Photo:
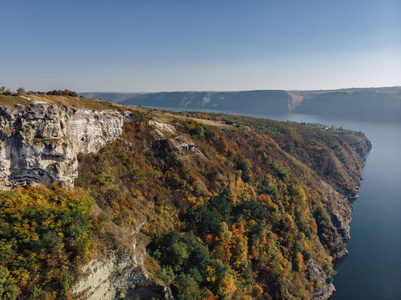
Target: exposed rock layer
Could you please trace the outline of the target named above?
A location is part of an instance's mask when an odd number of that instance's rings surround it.
[[[307,274],[308,280],[312,282],[316,282],[316,291],[318,291],[314,294],[313,299],[318,300],[325,300],[329,298],[336,289],[335,288],[333,284],[328,282],[327,279],[328,279],[326,274],[323,269],[315,260],[311,259],[307,262]]]
[[[85,109],[76,109],[45,102],[35,102],[27,106],[18,105],[12,106],[0,106],[0,189],[4,189],[42,182],[50,182],[57,181],[68,187],[72,187],[75,179],[78,174],[77,154],[96,152],[106,143],[121,136],[124,118],[132,120],[134,115],[128,113],[122,114],[115,111],[97,111]]]
[[[102,260],[94,260],[82,268],[84,278],[77,283],[72,289],[75,299],[113,299],[117,298],[117,294],[124,294],[124,289],[128,287],[142,282],[147,280],[147,274],[140,268],[138,266],[135,255],[118,255],[114,253]],[[121,293],[117,292],[121,289]]]
[[[118,231],[128,245],[123,249],[109,251],[107,255],[93,260],[81,268],[81,274],[77,281],[71,290],[74,299],[82,300],[131,299],[138,295],[140,298],[145,300],[154,298],[171,298],[171,290],[161,281],[153,278],[153,276],[146,271],[145,262],[147,255],[146,246],[149,241],[148,237],[140,232],[141,227],[146,223],[146,220],[142,220],[135,229],[130,232],[124,230],[113,223],[108,225],[114,227],[114,231]],[[97,206],[96,213],[101,212]]]

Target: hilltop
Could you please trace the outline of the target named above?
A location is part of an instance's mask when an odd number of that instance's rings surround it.
[[[349,228],[351,205],[348,199],[357,196],[362,167],[371,145],[363,133],[320,126],[219,114],[221,121],[199,119],[200,113],[175,114],[159,110],[75,97],[42,95],[0,96],[0,151],[1,158],[0,191],[0,297],[45,299],[120,299],[138,296],[142,299],[173,297],[180,299],[327,299],[333,291],[333,259],[346,255],[345,244],[350,237]]]

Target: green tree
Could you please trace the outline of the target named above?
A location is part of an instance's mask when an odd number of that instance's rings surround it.
[[[173,287],[174,291],[177,296],[177,299],[182,300],[199,300],[200,298],[200,294],[199,287],[195,280],[190,276],[185,274],[180,274],[175,281],[174,280]]]
[[[6,300],[15,300],[17,296],[19,289],[17,285],[9,283],[7,280],[8,274],[9,276],[9,272],[5,267],[1,266],[0,267],[0,298]]]

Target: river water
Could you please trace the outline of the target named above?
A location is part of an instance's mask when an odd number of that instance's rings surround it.
[[[349,255],[336,262],[335,267],[337,274],[334,278],[334,284],[337,290],[329,300],[370,300],[401,299],[401,123],[396,123],[357,121],[342,119],[333,119],[311,115],[291,114],[283,116],[259,115],[252,116],[284,121],[288,120],[300,122],[317,123],[358,131],[364,132],[373,145],[363,169],[363,180],[360,186],[359,193],[360,197],[353,201],[354,209],[352,213],[351,232],[351,239],[347,244]]]

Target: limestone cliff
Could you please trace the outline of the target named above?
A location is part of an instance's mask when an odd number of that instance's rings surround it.
[[[29,105],[25,106],[21,105],[10,106],[0,105],[0,189],[7,189],[19,186],[24,186],[40,182],[52,182],[57,181],[68,187],[72,187],[78,174],[78,167],[77,154],[82,153],[96,152],[106,143],[121,136],[124,118],[133,120],[134,116],[128,112],[124,114],[111,110],[100,111],[78,108],[74,108],[42,101],[34,101]]]
[[[171,298],[171,290],[160,280],[154,279],[152,275],[145,269],[145,262],[147,254],[146,249],[146,244],[150,241],[147,236],[139,232],[141,228],[147,221],[142,221],[132,233],[121,233],[122,229],[117,227],[115,224],[110,224],[124,236],[127,244],[131,244],[127,249],[111,250],[104,257],[95,259],[90,262],[81,268],[81,274],[71,290],[74,299],[89,300],[122,299],[133,298],[137,295],[140,295],[141,299],[163,298]]]
[[[78,175],[78,154],[84,154],[98,152],[102,146],[109,142],[120,138],[123,130],[124,121],[131,122],[136,120],[135,115],[130,111],[123,112],[111,109],[105,110],[95,110],[70,106],[27,98],[30,104],[0,105],[0,190],[5,190],[21,186],[57,182],[68,188],[73,188],[75,179]],[[99,257],[81,268],[81,274],[71,291],[76,299],[113,299],[122,298],[138,294],[152,296],[168,295],[165,285],[153,282],[153,278],[146,270],[143,264],[146,254],[146,242],[138,231],[145,221],[138,225],[137,230],[125,236],[127,240],[131,245],[129,251],[119,251],[112,249],[103,257]],[[144,283],[152,286],[133,290],[129,288]],[[113,223],[109,223],[118,231],[123,231]],[[99,207],[94,212],[97,216],[100,212]]]

